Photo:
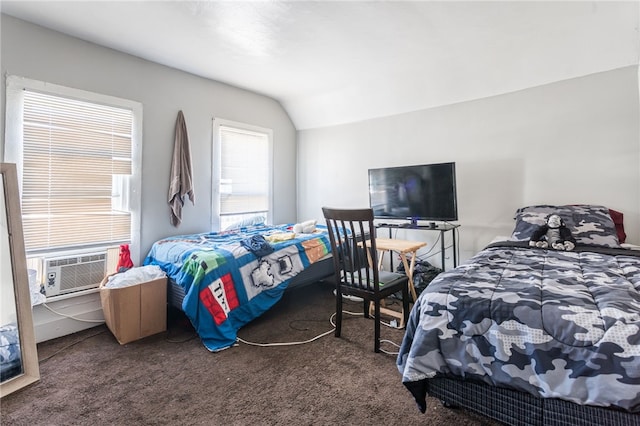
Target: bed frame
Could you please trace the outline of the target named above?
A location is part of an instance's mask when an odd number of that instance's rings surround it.
[[[450,408],[462,407],[507,424],[512,425],[577,426],[581,425],[586,426],[601,425],[614,426],[640,426],[640,415],[610,408],[581,405],[563,400],[551,398],[541,398],[519,391],[491,386],[483,383],[451,378],[434,378],[426,380],[427,391],[428,395],[440,399],[445,406]]]

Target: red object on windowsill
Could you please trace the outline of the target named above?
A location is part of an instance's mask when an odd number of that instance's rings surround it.
[[[116,270],[118,273],[126,271],[134,266],[132,261],[130,257],[129,244],[121,244],[120,249],[119,258]]]

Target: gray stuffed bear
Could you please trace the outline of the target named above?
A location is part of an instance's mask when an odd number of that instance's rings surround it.
[[[531,247],[546,248],[550,247],[557,250],[565,250],[569,251],[574,249],[576,245],[576,240],[571,234],[570,230],[559,215],[555,214],[551,214],[547,219],[545,224],[540,226],[531,236],[529,244]]]

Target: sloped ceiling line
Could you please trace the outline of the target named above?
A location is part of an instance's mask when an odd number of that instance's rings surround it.
[[[564,2],[539,1],[485,2],[434,1],[355,2],[287,1],[255,2],[174,1],[1,1],[0,12],[73,36],[155,62],[272,97],[281,103],[298,129],[325,127],[472,100],[627,66],[639,64],[639,2],[582,1]]]

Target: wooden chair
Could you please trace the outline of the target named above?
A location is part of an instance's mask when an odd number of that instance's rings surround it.
[[[336,293],[336,321],[335,336],[340,338],[342,321],[342,295],[349,295],[356,296],[364,299],[363,313],[366,318],[370,317],[368,304],[373,303],[374,307],[375,332],[374,351],[380,353],[380,346],[381,300],[400,291],[402,295],[404,324],[407,323],[409,312],[408,276],[401,274],[379,270],[375,237],[374,217],[372,209],[336,209],[323,207],[323,211],[330,238],[335,271]]]

